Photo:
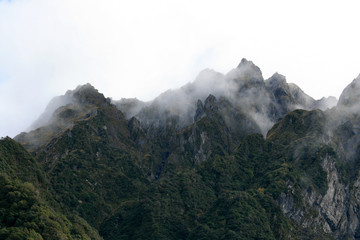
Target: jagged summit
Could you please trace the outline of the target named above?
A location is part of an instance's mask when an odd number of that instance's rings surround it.
[[[318,110],[337,102],[333,97],[314,100],[294,84],[288,83],[285,77],[277,72],[264,82],[259,67],[244,58],[237,68],[224,75],[211,70],[202,71],[196,80],[178,89],[166,91],[151,102],[142,102],[136,99],[123,99],[111,102],[89,84],[82,85],[52,100],[44,114],[47,118],[35,130],[18,135],[15,139],[18,143],[8,138],[0,140],[0,199],[4,199],[0,205],[0,239],[8,239],[12,237],[42,239],[71,239],[75,238],[112,240],[123,239],[196,239],[360,239],[360,164],[360,118],[358,114],[357,103],[359,99],[360,78],[355,79],[344,91],[338,106],[326,111]]]
[[[74,91],[73,96],[80,104],[90,104],[95,105],[98,107],[99,107],[105,102],[110,100],[105,98],[103,94],[98,92],[98,90],[94,88],[91,84],[87,83],[87,84],[80,86]]]
[[[227,103],[216,113],[224,119],[228,119],[227,114],[243,116],[257,126],[252,128],[265,136],[267,132],[279,118],[291,111],[299,108],[309,110],[317,108],[325,110],[328,104],[328,99],[316,101],[306,94],[296,85],[287,83],[285,76],[275,72],[269,79],[264,81],[260,68],[251,61],[243,58],[238,66],[225,75],[210,69],[203,70],[194,81],[178,89],[166,91],[150,102],[143,102],[136,99],[123,99],[112,102],[125,116],[127,120],[136,117],[144,131],[148,134],[155,136],[160,132],[165,133],[164,129],[179,130],[183,129],[202,118],[205,110],[209,104],[211,99],[223,99],[222,103]],[[33,130],[49,125],[53,129],[66,129],[70,127],[77,121],[90,116],[95,116],[98,110],[111,105],[111,101],[89,83],[87,83],[67,92],[63,95],[52,99],[44,112],[36,122],[28,130]],[[199,101],[204,105],[199,108]]]
[[[64,95],[56,97],[52,99],[39,119],[32,124],[27,133],[24,132],[14,137],[14,139],[19,142],[25,145],[29,150],[34,151],[48,142],[52,138],[63,133],[65,131],[72,128],[77,122],[87,120],[96,116],[99,111],[107,111],[114,112],[115,106],[111,110],[111,100],[100,93],[90,83],[78,86],[76,89],[67,91]],[[122,114],[119,119],[123,117]]]
[[[284,85],[286,82],[286,78],[285,76],[280,74],[277,72],[273,74],[270,78],[266,80],[267,85],[271,87],[272,88],[276,88],[276,87]]]
[[[105,99],[104,95],[98,92],[98,90],[89,83],[86,84],[77,86],[74,90],[69,90],[63,95],[54,97],[49,103],[40,117],[29,127],[27,131],[33,130],[50,123],[51,119],[58,108],[69,105],[83,106],[87,104],[94,105],[100,105],[109,100]]]
[[[248,61],[247,59],[243,58],[237,67],[237,68],[234,69],[231,77],[232,77],[238,81],[248,81],[257,83],[261,82],[260,83],[264,81],[260,68],[253,63],[252,61]]]
[[[315,101],[302,92],[300,88],[287,84],[284,76],[276,73],[268,80],[264,81],[260,68],[244,58],[237,67],[225,75],[208,69],[201,72],[195,81],[175,90],[166,91],[152,101],[146,103],[135,99],[124,99],[112,102],[129,119],[136,117],[145,133],[154,137],[164,134],[168,137],[167,133],[183,129],[201,119],[205,112],[209,118],[221,119],[228,129],[234,129],[234,123],[243,121],[239,118],[247,119],[245,125],[250,127],[251,131],[265,135],[277,120],[285,114],[297,108],[312,109]],[[38,139],[33,147],[45,144],[47,140],[65,130],[73,127],[76,122],[96,116],[99,110],[114,111],[111,107],[111,99],[107,98],[89,83],[79,86],[75,89],[67,91],[64,95],[56,97],[50,102],[45,111],[35,123],[31,126],[30,130],[39,129],[28,134],[21,134],[15,138],[19,141],[25,142],[31,139]],[[246,136],[241,132],[245,128],[236,128],[240,136]],[[204,105],[199,108],[199,101]],[[209,111],[212,106],[215,111]],[[234,116],[229,119],[228,114]],[[220,103],[216,99],[221,99]],[[220,108],[218,104],[222,104]]]
[[[67,96],[72,96],[76,93],[88,94],[93,93],[99,93],[97,89],[89,83],[85,83],[87,84],[79,85],[73,90],[69,90],[64,94]]]
[[[240,69],[245,68],[256,68],[260,70],[253,62],[246,59],[247,58],[242,58],[240,62],[237,67],[238,68]]]
[[[197,105],[199,99],[203,104],[208,97],[211,94],[218,99],[222,97],[228,100],[231,104],[249,117],[255,120],[262,130],[261,133],[265,134],[279,118],[288,112],[299,108],[309,110],[317,108],[325,110],[327,105],[325,100],[318,102],[306,94],[295,84],[287,83],[285,76],[278,73],[273,74],[273,76],[264,81],[260,68],[251,61],[243,58],[238,66],[225,75],[210,69],[206,69],[200,72],[194,82],[189,83],[178,89],[166,91],[150,102],[146,103],[135,100],[123,100],[113,102],[125,115],[129,119],[134,116],[139,119],[144,129],[152,128],[155,126],[165,126],[170,122],[175,123],[176,128],[181,129],[193,123],[197,119],[201,118],[202,114]]]
[[[129,119],[136,116],[144,130],[157,135],[157,128],[163,126],[170,126],[179,130],[191,124],[202,116],[198,111],[197,101],[199,100],[206,105],[206,100],[210,95],[217,99],[223,98],[230,102],[236,109],[255,121],[260,128],[262,134],[266,135],[266,133],[278,119],[288,112],[298,108],[310,110],[317,108],[325,110],[328,104],[328,99],[316,101],[307,95],[296,85],[287,83],[285,76],[275,72],[268,80],[264,81],[260,68],[251,61],[243,58],[238,66],[225,75],[210,69],[203,70],[194,81],[178,89],[166,91],[150,102],[143,102],[136,99],[123,99],[111,102]],[[95,87],[88,83],[66,92],[63,96],[54,97],[48,105],[44,112],[37,121],[33,123],[29,130],[33,130],[59,120],[65,122],[68,127],[67,121],[73,121],[79,117],[87,114],[94,115],[98,109],[111,104],[110,99],[106,99]]]
[[[338,104],[338,106],[347,107],[352,107],[357,106],[360,102],[360,73],[359,76],[356,78],[345,88],[340,96]]]

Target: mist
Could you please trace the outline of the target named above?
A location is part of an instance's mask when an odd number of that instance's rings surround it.
[[[287,84],[286,79],[283,75],[276,73],[269,79],[264,80],[260,68],[250,61],[243,59],[237,67],[224,74],[208,69],[201,71],[194,81],[178,89],[166,91],[153,100],[148,102],[142,102],[135,99],[123,99],[119,101],[114,100],[113,102],[125,115],[129,119],[134,116],[139,119],[142,125],[145,129],[154,128],[158,128],[162,126],[171,125],[177,129],[181,129],[193,123],[196,112],[198,108],[198,101],[203,104],[210,94],[218,99],[223,98],[227,100],[239,111],[255,122],[260,129],[260,133],[266,136],[267,132],[279,118],[290,111],[297,109],[302,109],[309,110],[318,108],[324,110],[336,104],[337,100],[333,98],[324,98],[317,101],[307,95],[298,87],[294,84]]]
[[[318,109],[325,110],[334,106],[337,102],[336,98],[323,98],[319,100],[315,100],[306,94],[297,86],[286,81],[286,77],[278,73],[273,74],[269,79],[264,80],[261,69],[252,62],[245,59],[242,59],[238,66],[225,74],[217,72],[211,69],[206,69],[200,72],[193,82],[189,82],[180,88],[172,90],[167,90],[151,101],[142,101],[135,98],[123,98],[119,100],[111,100],[125,116],[128,119],[135,117],[139,120],[144,129],[160,129],[165,127],[169,127],[180,130],[192,124],[196,121],[196,113],[203,110],[199,108],[199,100],[201,106],[205,105],[209,96],[214,96],[217,100],[222,99],[229,102],[232,106],[223,105],[219,104],[219,114],[223,117],[229,129],[236,129],[238,123],[233,119],[225,115],[231,115],[244,114],[246,118],[255,123],[261,134],[265,137],[270,129],[280,117],[295,109],[303,109],[307,110]],[[74,90],[69,90],[63,95],[54,98],[50,101],[45,110],[36,121],[25,130],[30,131],[52,123],[54,113],[58,108],[68,105],[79,105],[76,98],[72,95],[82,86],[80,85]]]
[[[246,56],[261,66],[266,79],[278,70],[298,85],[307,93],[316,98],[332,95],[337,97],[346,84],[343,80],[350,79],[358,73],[359,35],[352,30],[357,28],[357,1],[349,2],[346,6],[333,3],[317,3],[304,1],[296,4],[262,1],[246,2],[230,1],[225,4],[218,2],[198,1],[194,2],[176,1],[170,3],[156,0],[151,2],[146,1],[128,2],[109,0],[106,4],[96,1],[79,2],[69,1],[46,1],[40,0],[28,1],[0,1],[0,115],[1,119],[0,136],[8,135],[13,136],[26,129],[44,110],[47,104],[52,98],[80,85],[89,82],[107,96],[117,99],[135,97],[142,101],[150,101],[168,89],[176,89],[195,79],[198,73],[205,68],[214,69],[218,72],[226,72],[237,64],[241,56]],[[303,18],[304,12],[308,18]]]

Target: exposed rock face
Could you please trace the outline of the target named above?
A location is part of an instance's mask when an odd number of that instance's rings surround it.
[[[340,183],[337,170],[334,165],[336,164],[326,157],[323,162],[323,167],[326,171],[328,176],[328,189],[326,193],[323,197],[320,202],[321,214],[326,221],[328,226],[324,225],[324,229],[326,232],[335,231],[337,227],[340,227],[340,231],[344,231],[343,227],[339,224],[342,218],[346,217],[346,211],[347,207],[346,204],[347,200],[347,196],[344,185]]]
[[[308,192],[304,190],[303,197],[308,209],[313,209],[315,215],[311,217],[302,210],[294,206],[294,199],[292,195],[282,193],[278,201],[285,215],[293,219],[301,224],[305,227],[312,227],[318,231],[322,231],[333,236],[337,239],[359,239],[359,230],[360,226],[359,219],[360,215],[358,210],[360,206],[359,195],[360,178],[358,176],[352,184],[346,184],[341,181],[339,172],[336,167],[335,158],[327,157],[323,159],[322,166],[327,173],[327,186],[328,188],[324,196],[315,191]]]
[[[294,84],[287,84],[285,76],[276,73],[266,81],[266,86],[269,91],[273,94],[278,111],[278,117],[282,116],[288,112],[295,109],[304,109],[309,110],[314,101],[311,97],[302,92],[300,88],[299,88]]]
[[[326,145],[330,146],[336,154],[325,154],[321,159],[321,165],[327,176],[326,192],[321,193],[321,191],[312,189],[311,191],[304,189],[302,195],[306,205],[316,213],[313,217],[309,218],[305,210],[295,206],[292,194],[282,193],[278,201],[284,213],[291,218],[305,226],[312,226],[316,229],[323,231],[333,236],[337,239],[360,239],[359,231],[360,227],[359,219],[360,213],[358,210],[360,206],[359,195],[360,178],[359,163],[360,157],[359,153],[360,140],[359,133],[360,119],[357,110],[359,97],[358,90],[358,79],[355,79],[344,91],[337,106],[334,108],[325,112],[325,118],[312,121],[311,125],[316,122],[322,124],[316,138],[313,137],[314,129],[304,136],[310,138],[311,143],[305,143],[305,145],[310,146],[315,144]]]
[[[324,232],[330,235],[336,236],[339,240],[346,236],[348,237],[354,235],[354,225],[358,224],[357,217],[353,218],[354,216],[352,209],[349,208],[349,197],[348,190],[343,183],[340,182],[338,173],[333,159],[326,157],[324,157],[322,166],[325,170],[327,174],[327,190],[324,196],[315,191],[304,191],[302,195],[306,208],[298,208],[294,202],[294,192],[292,191],[286,194],[284,192],[279,196],[278,202],[285,215],[294,220],[305,227],[311,227],[315,229],[319,232]],[[289,183],[288,188],[293,190],[293,186]]]

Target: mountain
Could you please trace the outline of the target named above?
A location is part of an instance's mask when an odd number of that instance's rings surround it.
[[[2,239],[147,239],[360,239],[360,197],[359,193],[360,179],[360,117],[358,109],[359,95],[359,76],[344,90],[338,102],[333,98],[313,99],[295,85],[287,82],[285,77],[277,73],[264,81],[260,68],[244,58],[238,66],[226,74],[204,69],[193,82],[178,89],[167,91],[148,103],[133,99],[110,100],[88,83],[53,99],[29,132],[21,133],[13,139],[7,138],[0,140],[1,178],[1,223],[0,235]],[[49,237],[49,229],[57,233]]]
[[[55,193],[46,174],[40,165],[20,144],[9,138],[0,139],[0,162],[1,166],[0,171],[0,213],[0,224],[0,239],[102,239],[97,232],[97,230],[93,228],[82,218],[67,211],[62,211],[62,204],[58,202],[54,199]]]
[[[162,94],[150,102],[145,103],[134,99],[123,99],[119,101],[112,101],[129,119],[134,116],[139,119],[144,129],[150,131],[154,128],[170,124],[169,119],[173,119],[172,124],[175,124],[176,129],[180,129],[194,122],[194,116],[197,109],[197,104],[198,100],[204,102],[210,94],[218,98],[222,97],[227,99],[234,107],[245,114],[257,124],[264,136],[277,120],[277,119],[292,110],[299,109],[313,110],[318,108],[322,110],[335,106],[337,102],[334,98],[322,99],[317,101],[307,95],[296,85],[287,83],[285,77],[277,73],[268,79],[264,81],[261,70],[252,62],[243,58],[238,66],[225,75],[208,69],[201,72],[194,82],[190,83],[179,89],[175,90],[170,90]]]

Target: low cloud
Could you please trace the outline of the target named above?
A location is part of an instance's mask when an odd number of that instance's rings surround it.
[[[130,2],[110,0],[105,4],[99,1],[50,1],[40,0],[26,1],[18,0],[8,1],[2,0],[0,5],[0,116],[2,120],[0,126],[0,136],[13,135],[24,130],[41,114],[52,97],[59,95],[79,85],[89,82],[107,96],[119,99],[123,97],[136,97],[147,102],[168,89],[178,88],[188,82],[193,80],[198,72],[207,67],[216,69],[223,72],[235,65],[240,56],[247,56],[263,67],[263,71],[267,76],[275,71],[282,71],[292,81],[298,82],[303,89],[316,97],[329,94],[337,96],[345,84],[343,80],[350,79],[354,73],[358,73],[358,53],[353,49],[358,49],[359,36],[353,34],[352,29],[356,29],[356,7],[347,7],[340,12],[352,12],[334,20],[333,15],[339,13],[339,6],[329,3],[323,17],[319,18],[318,14],[323,7],[323,4],[305,3],[297,6],[275,3],[261,2],[262,9],[257,2],[240,3],[232,0],[226,4],[206,1],[187,2],[145,1]],[[301,38],[311,32],[318,35],[318,18],[331,26],[311,40]],[[307,10],[309,5],[314,10],[305,20],[301,18],[299,9]],[[335,36],[353,36],[346,39],[346,44],[332,34],[338,31],[342,33]],[[340,44],[342,51],[327,51]],[[243,19],[252,19],[245,23]],[[326,85],[328,89],[320,86]]]

